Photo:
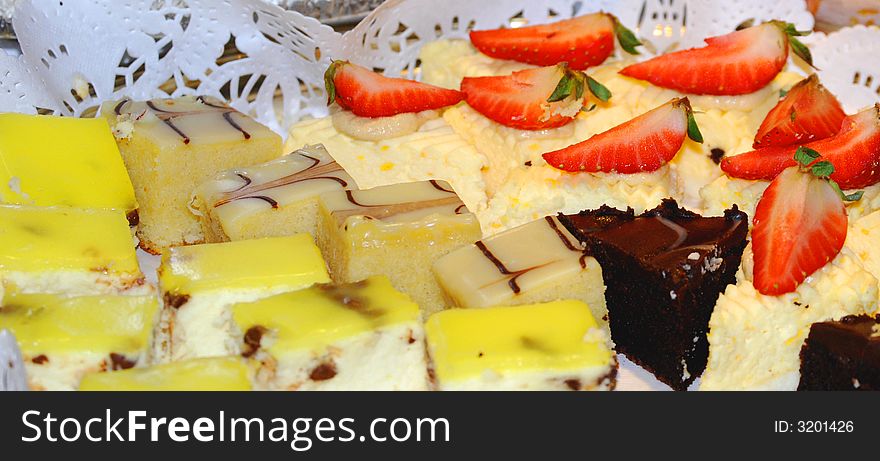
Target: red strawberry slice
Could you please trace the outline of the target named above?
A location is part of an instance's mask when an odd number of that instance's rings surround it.
[[[334,101],[342,107],[361,117],[385,117],[405,113],[412,113],[441,108],[456,104],[464,98],[461,92],[401,78],[386,77],[365,68],[346,61],[334,61],[329,67],[324,76],[328,99],[328,105]]]
[[[804,146],[821,153],[823,157],[835,166],[835,172],[830,177],[844,189],[854,189],[867,187],[880,182],[880,103],[854,115],[845,118],[839,132],[834,136],[809,143]],[[720,168],[732,177],[755,180],[760,179],[769,180],[774,178],[785,168],[796,165],[793,156],[797,146],[782,146],[765,148],[734,156],[723,158]]]
[[[767,85],[781,70],[787,62],[789,43],[799,56],[810,62],[809,51],[793,37],[800,34],[789,24],[773,21],[725,35],[706,39],[707,46],[665,54],[643,62],[628,66],[619,72],[624,75],[649,82],[655,85],[693,94],[726,95],[739,95],[753,92]]]
[[[631,54],[637,54],[635,47],[641,45],[632,33],[620,24],[614,16],[606,13],[595,13],[553,23],[526,27],[477,31],[470,32],[470,37],[474,46],[484,54],[494,58],[518,61],[539,66],[549,66],[567,62],[572,69],[581,70],[600,64],[605,61],[614,50],[614,37],[616,33],[623,48]]]
[[[762,294],[774,296],[792,292],[809,276],[835,258],[843,246],[847,232],[847,217],[843,202],[839,194],[828,181],[801,171],[796,167],[791,167],[779,174],[764,193],[757,206],[752,234],[754,259],[754,286]]]
[[[796,144],[802,144],[832,136],[840,130],[841,124],[846,115],[836,97],[821,85],[817,76],[814,74],[792,87],[785,96],[768,114],[759,128],[753,145],[755,149],[773,146],[780,146]]]
[[[484,77],[466,77],[462,80],[461,89],[468,104],[483,115],[496,122],[509,127],[525,130],[541,130],[559,127],[571,122],[583,106],[583,98],[587,86],[599,99],[606,100],[611,96],[606,88],[582,72],[570,70],[565,63],[559,65],[519,71],[506,76]]]
[[[627,174],[657,170],[672,159],[679,151],[687,134],[697,141],[703,142],[694,121],[688,99],[675,99],[633,119],[579,143],[560,150],[543,154],[543,158],[551,167],[570,172],[613,172]]]

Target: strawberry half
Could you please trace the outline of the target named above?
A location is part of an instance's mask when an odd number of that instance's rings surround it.
[[[599,99],[604,101],[611,97],[610,92],[598,82],[582,72],[570,70],[564,62],[559,65],[519,71],[506,76],[484,77],[465,77],[461,83],[461,89],[468,104],[477,111],[493,121],[509,127],[525,130],[540,130],[560,127],[571,122],[583,106],[585,89],[588,88]]]
[[[543,154],[543,158],[551,167],[570,172],[599,172],[628,174],[656,170],[671,160],[678,153],[687,135],[698,142],[703,142],[687,99],[674,98],[669,102],[607,131],[595,135],[584,141],[560,150]]]
[[[549,66],[565,62],[573,69],[580,70],[600,64],[605,61],[614,50],[614,39],[616,35],[623,49],[631,54],[638,54],[635,47],[642,45],[632,32],[627,29],[612,15],[605,13],[595,13],[553,23],[526,27],[476,31],[470,32],[470,38],[473,45],[484,54],[493,58],[511,60],[539,66]]]
[[[464,98],[461,92],[401,78],[392,78],[383,76],[368,69],[345,61],[333,61],[324,76],[329,106],[333,102],[361,117],[385,117],[405,113],[412,113],[436,109],[456,104]]]
[[[796,144],[802,144],[832,136],[838,132],[846,115],[836,97],[821,85],[815,73],[791,88],[781,101],[769,112],[758,130],[753,146],[756,149],[773,146],[782,146]]]
[[[665,54],[646,61],[628,66],[619,72],[624,75],[649,82],[658,86],[693,94],[726,95],[739,95],[753,92],[767,85],[786,66],[789,44],[797,55],[809,63],[811,59],[808,49],[794,37],[804,34],[795,30],[793,25],[775,21],[744,29],[725,35],[706,39],[707,46]]]
[[[813,167],[811,172],[805,172],[797,167],[788,168],[778,175],[766,190],[757,206],[752,234],[754,259],[754,286],[762,294],[774,296],[792,292],[809,276],[835,258],[843,246],[847,233],[847,215],[838,189],[819,172],[817,167],[825,168],[825,172],[834,170],[829,162],[819,162]]]
[[[854,189],[866,187],[880,182],[880,104],[845,118],[838,133],[831,137],[809,143],[804,146],[822,153],[823,157],[835,165],[835,172],[830,176],[844,189]],[[797,146],[782,146],[765,148],[730,157],[723,158],[720,168],[732,177],[756,180],[760,179],[769,180],[774,178],[784,169],[797,164],[793,158]]]

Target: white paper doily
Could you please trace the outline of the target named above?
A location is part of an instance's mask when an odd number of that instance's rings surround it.
[[[14,336],[6,330],[0,331],[0,391],[22,391],[28,389],[25,371],[21,354]]]
[[[22,56],[0,55],[0,111],[34,113],[41,109],[64,115],[79,115],[107,100],[128,96],[136,99],[191,94],[228,95],[232,105],[286,136],[287,126],[304,117],[326,115],[322,75],[330,59],[347,59],[379,69],[389,75],[405,74],[417,78],[414,68],[421,45],[437,38],[464,38],[470,28],[492,28],[510,24],[513,17],[531,25],[600,10],[612,12],[647,43],[646,50],[664,50],[697,45],[706,37],[730,31],[745,19],[781,19],[795,23],[800,29],[812,28],[813,20],[801,0],[519,0],[477,2],[470,0],[390,0],[343,36],[312,19],[258,0],[86,0],[63,2],[52,0],[25,0],[17,9],[14,26],[23,50]],[[238,59],[220,60],[229,44],[241,52]]]

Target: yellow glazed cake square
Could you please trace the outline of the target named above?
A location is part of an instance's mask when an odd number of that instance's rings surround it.
[[[0,205],[0,280],[7,288],[17,291],[35,293],[93,294],[126,292],[140,292],[147,293],[151,291],[139,269],[134,244],[124,210],[86,209],[63,207],[37,207],[13,205]]]
[[[427,390],[427,380],[423,332],[418,306],[405,295],[395,290],[386,277],[378,276],[350,284],[317,285],[309,289],[281,294],[251,303],[236,304],[232,309],[236,328],[234,334],[240,354],[259,362],[258,382],[260,386],[271,389],[300,390]]]
[[[436,259],[461,246],[476,241],[481,235],[479,223],[447,183],[434,180],[377,187],[373,189],[331,192],[320,196],[320,224],[316,238],[330,270],[331,277],[337,282],[354,282],[373,275],[387,275],[395,287],[407,294],[428,314],[445,308],[445,302],[431,269]]]
[[[303,289],[315,283],[325,283],[330,281],[324,261],[311,236],[306,233],[292,236],[170,248],[163,256],[159,271],[159,281],[164,305],[157,331],[159,354],[165,360],[180,360],[192,358],[228,355],[232,349],[226,333],[231,322],[229,306],[235,303],[255,300],[282,292]]]
[[[135,194],[120,154],[106,120],[5,113],[0,115],[0,203],[42,206],[67,206],[85,208],[110,208],[124,211],[132,223],[137,221]]]
[[[247,391],[252,389],[249,370],[243,360],[232,357],[194,359],[172,363],[105,373],[90,373],[83,378],[79,388],[82,391]]]
[[[188,209],[193,189],[222,170],[268,161],[281,155],[281,138],[274,132],[214,99],[201,97],[184,97],[176,99],[167,99],[138,102],[127,100],[104,103],[101,113],[109,120],[133,184],[139,205],[140,219],[138,235],[145,250],[156,253],[169,246],[198,243],[204,240],[199,220]]]
[[[7,294],[0,303],[0,329],[10,329],[18,340],[23,355],[30,388],[34,390],[74,390],[85,373],[127,368],[148,363],[150,335],[158,309],[158,300],[153,296],[95,295],[74,297],[40,294]]]
[[[432,366],[435,386],[438,390],[611,390],[615,387],[617,365],[615,356],[607,344],[607,338],[583,302],[571,300],[510,307],[494,307],[482,309],[453,309],[434,314],[425,324],[428,351]]]

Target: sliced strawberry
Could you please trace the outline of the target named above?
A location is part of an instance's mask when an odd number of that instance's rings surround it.
[[[342,107],[361,117],[383,117],[406,113],[412,113],[441,108],[456,104],[464,98],[461,92],[401,78],[386,77],[365,68],[346,61],[334,61],[329,67],[324,76],[329,105],[334,101]]]
[[[688,99],[675,99],[633,119],[579,143],[560,150],[543,154],[543,158],[551,167],[570,172],[613,172],[627,174],[657,170],[672,159],[679,151],[687,134],[700,143],[702,140],[692,114]]]
[[[606,13],[595,13],[553,23],[526,27],[477,31],[470,32],[470,37],[474,46],[484,54],[494,58],[518,61],[539,66],[549,66],[567,62],[572,69],[581,70],[600,64],[605,61],[614,50],[614,37],[616,33],[623,48],[631,54],[638,54],[634,47],[641,45],[632,33],[619,23],[615,17]]]
[[[585,89],[589,88],[599,99],[606,100],[610,97],[610,92],[603,86],[582,72],[570,70],[565,63],[559,65],[519,71],[506,76],[486,77],[466,77],[462,80],[461,89],[468,104],[486,117],[505,126],[526,130],[540,130],[559,127],[571,122],[583,106]]]
[[[813,74],[792,87],[785,96],[768,114],[759,128],[753,145],[755,149],[773,146],[781,146],[806,143],[832,136],[838,132],[846,115],[836,97],[821,85],[817,75]]]
[[[818,152],[835,166],[835,173],[830,177],[844,189],[853,189],[866,187],[880,182],[880,103],[854,115],[845,118],[838,133],[831,137],[811,142],[804,146]],[[793,156],[797,146],[782,146],[765,148],[734,156],[723,158],[720,168],[732,177],[747,179],[773,179],[785,168],[796,165]]]
[[[752,234],[754,261],[754,286],[762,294],[774,296],[792,292],[810,275],[836,257],[843,245],[847,235],[847,217],[841,197],[829,181],[791,167],[779,174],[765,191],[757,206]]]
[[[631,65],[621,70],[621,74],[650,82],[655,85],[693,94],[732,95],[751,93],[767,85],[779,73],[787,62],[789,44],[799,56],[810,62],[809,50],[793,37],[800,34],[792,25],[775,21],[757,25],[725,35],[706,39],[707,46],[665,54],[643,62]]]

